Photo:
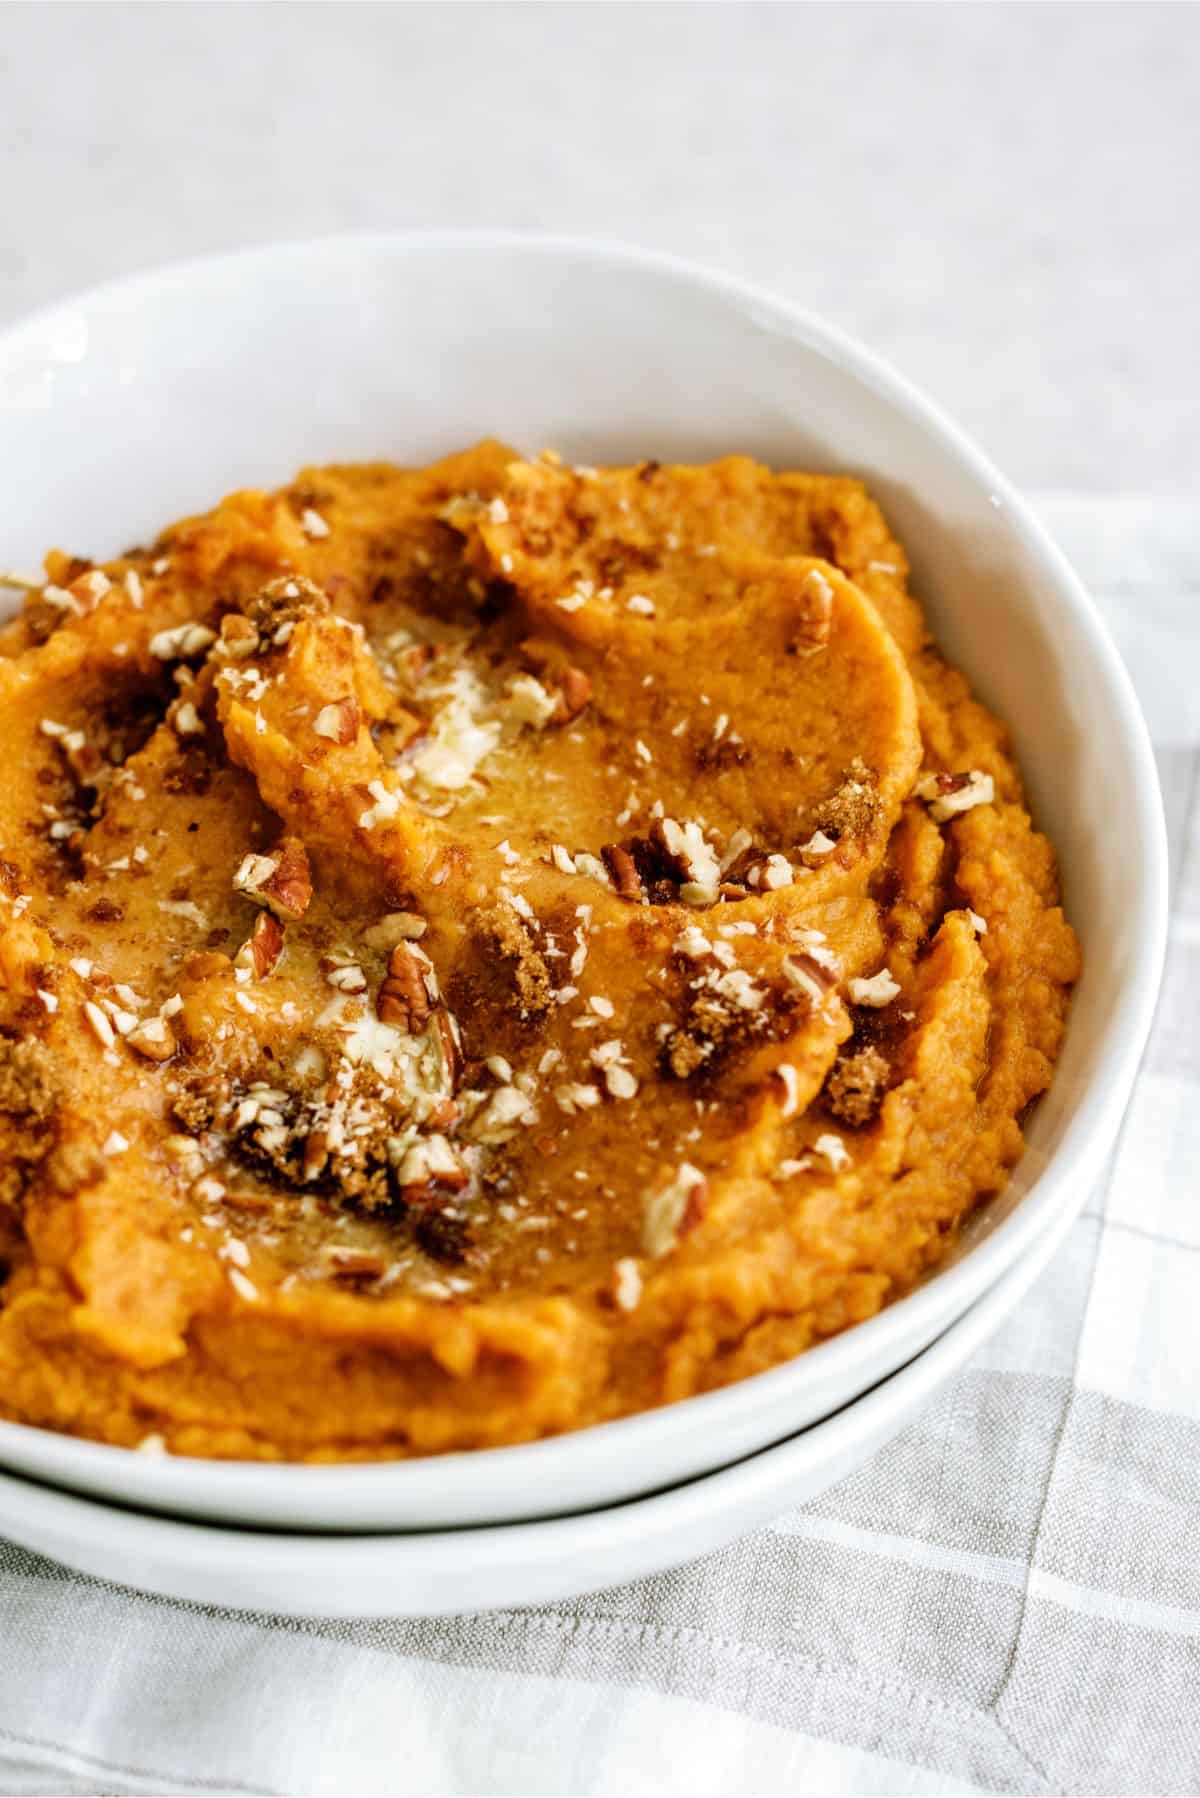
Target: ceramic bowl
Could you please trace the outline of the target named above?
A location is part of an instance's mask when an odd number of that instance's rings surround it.
[[[238,486],[280,483],[306,462],[385,458],[417,464],[490,433],[532,452],[551,444],[575,461],[700,460],[740,450],[785,467],[851,471],[867,480],[911,556],[914,586],[947,653],[1011,727],[1036,818],[1058,846],[1069,914],[1081,938],[1085,964],[1056,1081],[1030,1123],[1027,1153],[1003,1195],[980,1212],[953,1259],[920,1288],[874,1318],[786,1365],[725,1390],[633,1418],[528,1446],[374,1466],[293,1467],[150,1457],[0,1423],[0,1467],[103,1498],[206,1519],[312,1531],[429,1529],[595,1509],[723,1467],[830,1415],[917,1355],[1082,1205],[1120,1122],[1148,1028],[1161,966],[1165,928],[1165,835],[1153,757],[1131,686],[1092,602],[1029,508],[940,410],[861,346],[792,304],[659,256],[593,244],[482,232],[340,238],[205,259],[121,281],[58,305],[0,334],[0,490],[5,494],[4,560],[35,567],[47,543],[105,557]]]
[[[1045,1267],[1072,1222],[1064,1213],[1005,1275],[945,1333],[913,1361],[826,1420],[733,1465],[654,1495],[566,1517],[461,1529],[349,1535],[254,1531],[152,1516],[0,1473],[0,1527],[12,1540],[96,1577],[175,1599],[285,1616],[346,1618],[444,1615],[551,1602],[682,1565],[805,1503],[846,1477],[901,1432],[997,1328]]]

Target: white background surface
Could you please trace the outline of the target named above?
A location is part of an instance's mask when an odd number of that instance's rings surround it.
[[[1200,484],[1200,438],[1195,405],[1195,313],[1200,286],[1200,8],[1186,5],[448,5],[0,5],[0,320],[104,276],[179,256],[261,240],[367,227],[486,223],[620,237],[698,259],[773,287],[860,335],[945,404],[1024,487],[1187,494]]]

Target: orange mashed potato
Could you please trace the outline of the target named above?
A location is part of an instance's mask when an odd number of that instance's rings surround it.
[[[768,470],[738,456],[703,467],[578,468],[488,443],[427,468],[314,467],[281,493],[243,492],[103,566],[54,552],[0,639],[0,696],[7,748],[0,809],[0,1415],[107,1441],[195,1455],[306,1460],[404,1456],[538,1438],[703,1392],[769,1368],[876,1312],[942,1261],[971,1210],[1001,1187],[1022,1149],[1021,1117],[1050,1081],[1078,960],[1048,843],[1032,828],[1006,734],[933,647],[884,517],[856,480]]]

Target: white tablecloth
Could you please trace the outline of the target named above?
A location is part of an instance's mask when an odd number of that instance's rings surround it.
[[[1040,508],[1096,592],[1135,677],[1159,753],[1173,852],[1173,928],[1165,991],[1132,1106],[1108,1173],[1052,1265],[1006,1326],[907,1433],[852,1479],[724,1552],[668,1576],[543,1609],[432,1622],[300,1623],[178,1606],[100,1584],[0,1544],[0,1789],[13,1792],[650,1793],[1196,1793],[1200,1788],[1200,816],[1196,787],[1200,718],[1200,505],[1045,495]]]

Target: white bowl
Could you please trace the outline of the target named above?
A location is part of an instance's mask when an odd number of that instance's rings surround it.
[[[83,1572],[174,1599],[291,1616],[358,1617],[443,1615],[554,1601],[677,1567],[752,1530],[781,1511],[805,1503],[847,1476],[900,1432],[999,1325],[1044,1268],[1073,1221],[1064,1213],[997,1284],[928,1349],[896,1373],[822,1423],[736,1464],[654,1496],[571,1516],[496,1526],[387,1535],[290,1534],[199,1525],[117,1508],[0,1474],[0,1527],[9,1538]]]
[[[239,485],[281,482],[304,462],[383,458],[419,463],[491,432],[532,450],[552,443],[577,460],[698,459],[743,449],[784,467],[851,470],[867,479],[911,555],[916,589],[947,652],[1012,727],[1037,818],[1056,844],[1085,966],[1055,1084],[1034,1115],[1025,1156],[1004,1194],[979,1215],[954,1260],[903,1301],[792,1363],[714,1394],[537,1445],[377,1466],[294,1467],[156,1459],[0,1423],[0,1465],[111,1499],[202,1517],[310,1530],[423,1528],[544,1516],[626,1499],[732,1462],[829,1414],[914,1357],[1082,1203],[1117,1130],[1148,1029],[1164,951],[1166,840],[1152,752],[1129,682],[1089,597],[1034,516],[967,439],[923,397],[846,336],[785,302],[657,256],[593,245],[491,233],[438,233],[328,240],[207,259],[112,284],[40,314],[0,335],[0,489],[7,499],[3,557],[33,565],[48,542],[103,557]]]

